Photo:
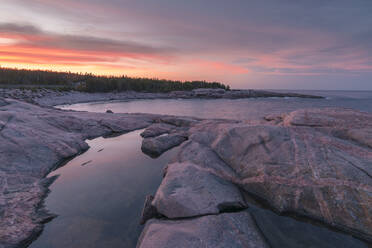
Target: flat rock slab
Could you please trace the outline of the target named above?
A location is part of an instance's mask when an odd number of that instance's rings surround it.
[[[198,216],[210,214],[216,214],[226,210],[234,210],[246,207],[244,200],[239,190],[236,186],[229,182],[200,168],[196,165],[189,162],[183,163],[176,163],[168,165],[165,177],[162,182],[158,190],[152,203],[159,213],[169,218],[178,218]]]
[[[212,215],[189,219],[179,220],[163,220],[153,219],[147,222],[142,234],[137,245],[138,248],[200,248],[210,247],[217,248],[264,248],[268,247],[262,236],[257,230],[254,222],[249,213],[244,211],[236,213],[227,213],[216,215]]]

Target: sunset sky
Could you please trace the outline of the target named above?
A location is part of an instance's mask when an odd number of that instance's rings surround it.
[[[0,66],[5,67],[13,67],[35,69],[50,69],[59,71],[90,72],[97,74],[107,74],[165,78],[169,79],[192,80],[200,79],[218,81],[229,84],[234,88],[307,89],[339,89],[372,90],[372,0],[219,0],[138,0],[134,1],[120,0],[1,0],[0,11]]]

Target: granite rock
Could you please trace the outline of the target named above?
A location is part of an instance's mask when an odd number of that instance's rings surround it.
[[[236,213],[225,213],[217,215],[211,215],[195,218],[179,220],[167,220],[153,219],[147,222],[142,234],[137,245],[138,248],[153,248],[157,247],[168,248],[187,248],[191,247],[196,248],[208,247],[223,248],[237,248],[241,247],[258,248],[264,248],[268,247],[259,231],[257,231],[256,226],[252,218],[248,212],[240,212]]]
[[[244,193],[254,196],[267,204],[276,211],[280,213],[292,213],[318,220],[326,224],[343,230],[365,239],[372,241],[372,150],[369,145],[367,138],[372,129],[372,114],[349,110],[337,109],[296,111],[284,116],[283,121],[278,123],[269,122],[257,125],[235,124],[223,124],[195,127],[189,139],[208,147],[237,174],[234,178],[226,178],[240,187]]]
[[[173,129],[177,128],[173,125],[172,125],[164,123],[154,123],[143,131],[140,135],[144,138],[149,138],[158,136],[163,134],[170,133]]]
[[[150,138],[146,138],[143,140],[141,148],[144,153],[152,157],[157,157],[159,156],[166,151],[181,144],[182,143],[187,140],[187,135],[178,133],[172,133],[174,134],[169,134],[167,135]]]
[[[51,171],[61,165],[67,160],[88,149],[88,145],[84,140],[116,133],[122,133],[146,127],[152,124],[160,116],[141,114],[114,114],[65,111],[42,107],[16,100],[6,99],[0,107],[0,209],[0,247],[25,246],[41,232],[43,223],[50,219],[54,216],[46,212],[42,204],[42,199],[46,197],[48,184],[44,183],[46,175]]]
[[[223,211],[241,209],[247,206],[239,190],[235,185],[200,168],[196,165],[189,162],[184,163],[176,163],[168,165],[165,176],[158,190],[152,203],[159,213],[169,218],[180,218],[198,216],[210,214],[217,214]]]

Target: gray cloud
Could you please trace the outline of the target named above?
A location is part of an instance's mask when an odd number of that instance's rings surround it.
[[[31,45],[32,47],[49,48],[56,48],[81,51],[108,52],[115,54],[116,52],[119,57],[122,54],[143,56],[158,55],[166,55],[170,56],[174,51],[176,49],[165,47],[157,47],[138,43],[130,41],[125,41],[89,36],[59,34],[44,31],[38,27],[29,24],[7,23],[0,23],[0,34],[16,34],[24,37],[25,40],[19,42],[19,45]],[[28,39],[29,34],[32,38]],[[34,39],[35,35],[38,39]]]
[[[8,23],[0,23],[0,33],[6,33],[25,34],[39,34],[43,32],[38,28],[37,27],[30,24],[26,24]]]

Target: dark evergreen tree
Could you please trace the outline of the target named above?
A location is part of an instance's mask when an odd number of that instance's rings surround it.
[[[97,76],[88,73],[82,74],[83,73],[60,72],[41,70],[33,70],[2,68],[0,68],[0,84],[13,85],[27,85],[48,86],[59,86],[72,89],[89,92],[97,92],[128,91],[130,90],[144,92],[166,92],[182,90],[190,90],[198,88],[221,88],[229,91],[230,87],[218,82],[194,81],[176,81],[152,78],[136,78],[124,76]]]

